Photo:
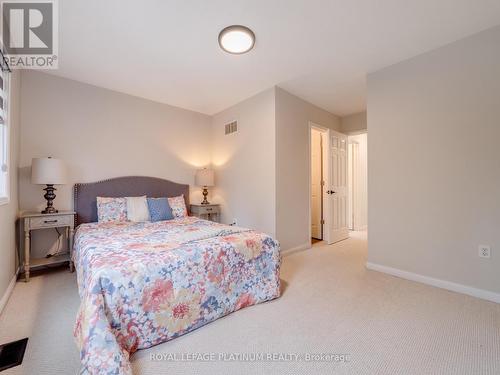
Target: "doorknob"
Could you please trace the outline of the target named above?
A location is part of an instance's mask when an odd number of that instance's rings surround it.
[[[331,190],[326,191],[327,194],[335,194],[335,191]]]

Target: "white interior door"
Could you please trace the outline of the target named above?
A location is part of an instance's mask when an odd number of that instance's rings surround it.
[[[322,239],[322,201],[323,197],[322,190],[322,139],[321,132],[311,128],[311,237],[317,239]]]
[[[347,179],[347,136],[332,130],[330,131],[329,176],[327,190],[327,208],[329,211],[328,215],[329,219],[328,221],[329,231],[328,242],[333,243],[348,238],[349,234],[348,228],[347,205],[348,194]]]

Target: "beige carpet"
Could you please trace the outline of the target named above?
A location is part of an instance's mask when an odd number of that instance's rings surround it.
[[[242,310],[175,340],[135,354],[132,359],[135,374],[311,374],[500,374],[500,305],[459,294],[400,279],[365,269],[366,251],[366,236],[361,233],[353,233],[355,237],[332,246],[326,246],[322,242],[312,249],[285,257],[282,269],[282,275],[286,288],[282,297],[275,301]],[[62,271],[32,278],[30,284],[18,283],[6,308],[0,317],[0,343],[26,336],[30,338],[23,365],[6,371],[5,374],[75,374],[79,367],[78,354],[72,338],[72,328],[78,304],[75,275]],[[288,354],[327,353],[349,354],[348,362],[262,361],[249,362],[225,361],[206,362],[151,361],[151,354],[196,353],[207,355],[223,353],[281,353]]]

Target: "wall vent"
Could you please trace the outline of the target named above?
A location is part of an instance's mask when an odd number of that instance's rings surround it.
[[[237,121],[234,121],[225,125],[225,135],[227,135],[233,133],[237,131]]]

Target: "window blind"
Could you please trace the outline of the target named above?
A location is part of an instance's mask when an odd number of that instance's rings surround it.
[[[6,107],[7,99],[7,87],[6,76],[7,72],[0,68],[0,177],[3,181],[0,182],[0,195],[5,197],[6,193],[7,176],[6,173],[8,169],[8,145],[7,112]]]
[[[9,197],[9,191],[8,187],[9,183],[8,174],[8,167],[9,163],[8,159],[9,147],[9,137],[8,110],[9,76],[10,69],[4,57],[2,50],[0,48],[0,204],[5,203]]]
[[[5,96],[4,91],[4,74],[3,70],[0,70],[0,124],[5,124],[5,118],[4,113],[5,115],[4,107],[5,99],[4,101]]]

